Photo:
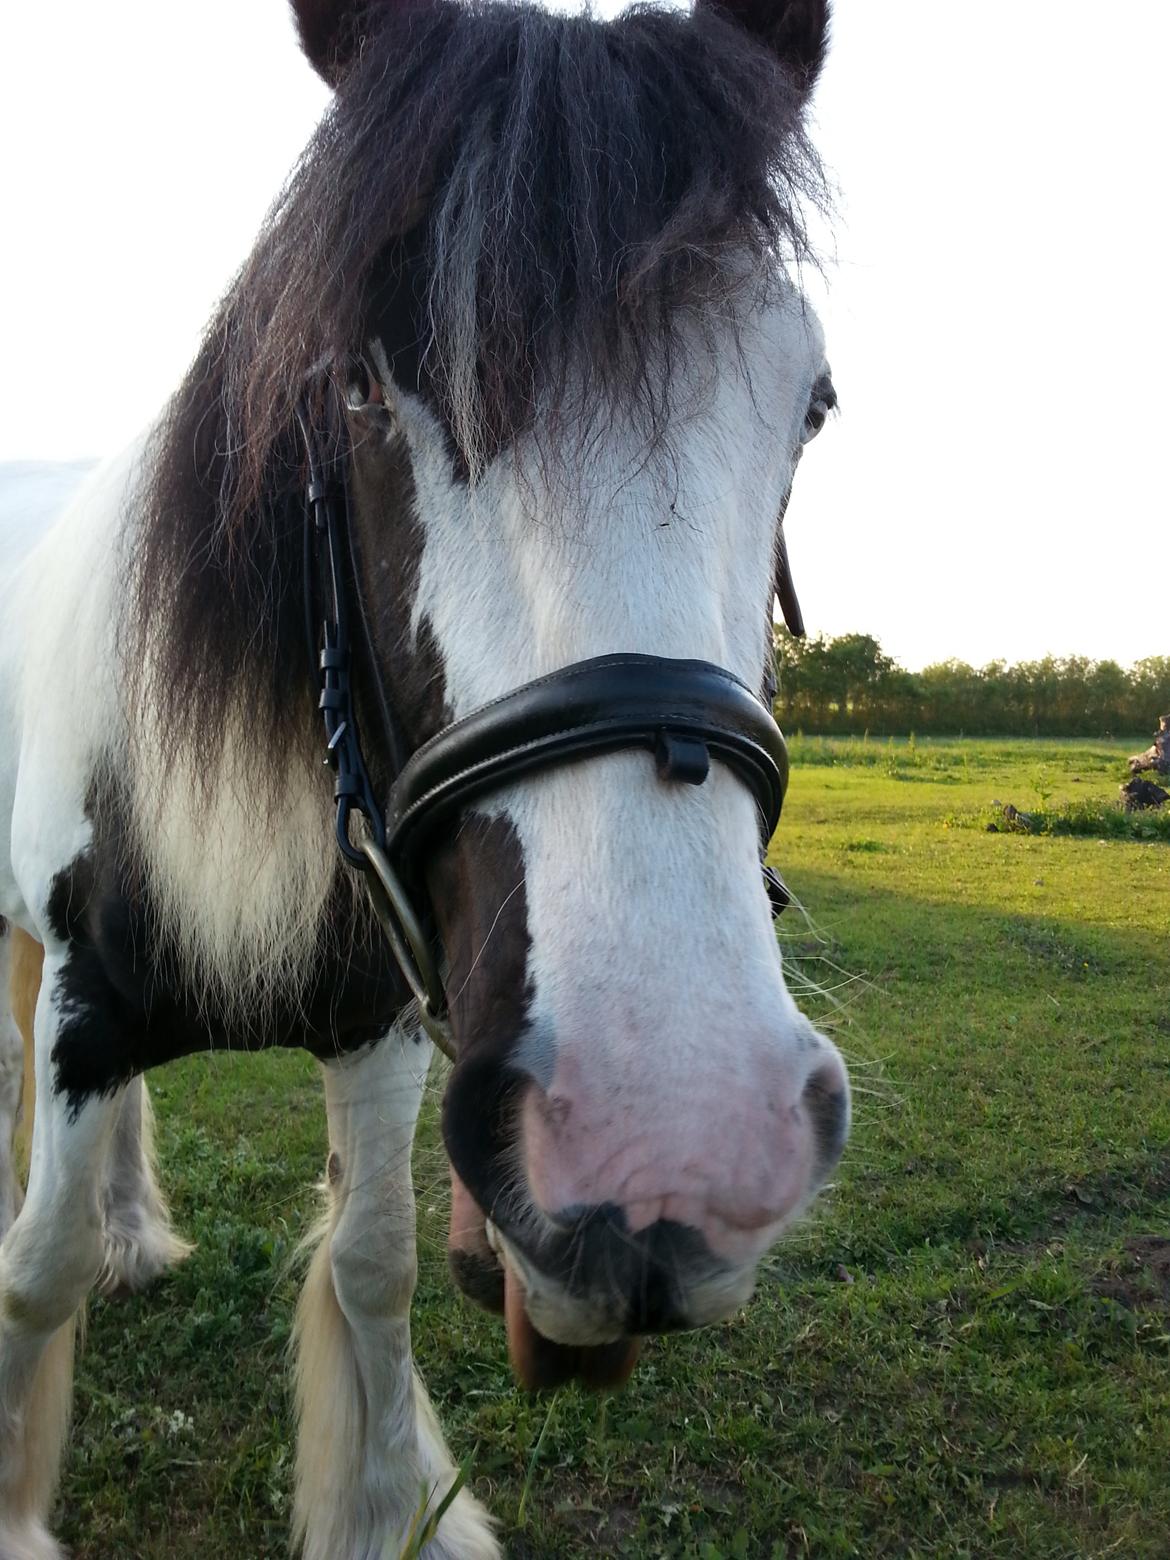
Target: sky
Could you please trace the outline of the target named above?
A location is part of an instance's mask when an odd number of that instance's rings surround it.
[[[1170,560],[1167,446],[1170,303],[1165,279],[1168,7],[1146,0],[1110,30],[1098,0],[1029,0],[1009,8],[965,7],[932,0],[836,0],[832,52],[814,104],[814,135],[839,191],[824,276],[808,282],[825,327],[842,411],[803,460],[787,522],[790,556],[811,631],[873,633],[908,668],[955,656],[973,663],[1075,653],[1123,661],[1170,652],[1163,601]],[[149,420],[182,376],[216,300],[246,253],[266,208],[327,104],[327,93],[299,54],[284,0],[205,0],[198,6],[62,0],[7,16],[0,132],[5,243],[0,247],[0,316],[6,372],[0,378],[0,461],[112,454]]]

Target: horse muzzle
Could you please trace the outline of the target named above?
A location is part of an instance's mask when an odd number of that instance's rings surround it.
[[[642,1335],[694,1329],[729,1316],[751,1298],[756,1264],[736,1268],[711,1256],[697,1230],[666,1219],[632,1234],[620,1209],[612,1207],[582,1211],[569,1225],[545,1230],[536,1257],[490,1222],[452,1170],[452,1212],[448,1259],[454,1280],[465,1295],[484,1308],[505,1315],[510,1360],[519,1383],[530,1391],[551,1389],[573,1379],[592,1391],[622,1387],[637,1363]]]

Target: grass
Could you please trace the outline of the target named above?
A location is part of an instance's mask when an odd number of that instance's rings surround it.
[[[814,1217],[765,1264],[756,1300],[742,1316],[704,1333],[651,1342],[627,1392],[607,1400],[564,1389],[552,1407],[513,1390],[500,1326],[458,1300],[446,1279],[444,1170],[431,1100],[417,1154],[421,1274],[414,1316],[415,1350],[459,1460],[475,1454],[469,1480],[504,1523],[511,1560],[568,1560],[599,1555],[701,1560],[852,1556],[1164,1560],[1170,1541],[1170,1081],[1170,850],[1162,841],[1008,834],[944,827],[946,817],[1009,800],[1024,811],[1114,795],[1131,743],[798,743],[776,859],[809,915],[789,911],[781,930],[791,977],[849,1055],[858,1092],[856,1129],[837,1179]],[[61,1495],[60,1525],[78,1560],[261,1560],[286,1554],[292,1443],[284,1362],[294,1293],[289,1256],[315,1209],[310,1187],[325,1160],[323,1118],[312,1065],[297,1056],[191,1059],[156,1076],[164,1173],[181,1227],[199,1243],[193,1259],[154,1295],[125,1303],[94,1301],[80,1370],[76,1436]]]

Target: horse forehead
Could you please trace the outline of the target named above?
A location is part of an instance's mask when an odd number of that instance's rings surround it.
[[[661,453],[647,454],[645,433],[617,415],[593,439],[575,441],[571,429],[556,446],[539,430],[496,461],[473,489],[453,479],[442,429],[431,408],[415,395],[399,396],[399,416],[411,448],[423,545],[412,617],[414,630],[431,632],[444,660],[448,706],[456,716],[526,680],[578,659],[619,649],[714,660],[755,680],[776,520],[787,485],[811,386],[823,362],[823,340],[817,316],[791,293],[761,304],[729,334],[725,349],[695,365],[696,384],[688,406],[688,386],[671,387],[678,422],[665,428]],[[744,610],[758,595],[759,614]]]

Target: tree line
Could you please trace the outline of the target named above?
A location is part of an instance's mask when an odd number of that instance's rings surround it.
[[[996,660],[978,669],[958,660],[943,661],[913,673],[901,667],[872,636],[863,634],[796,639],[779,625],[774,633],[778,691],[774,710],[782,728],[813,733],[903,735],[911,733],[956,735],[1129,736],[1146,734],[1170,708],[1170,656],[1149,657],[1126,669],[1114,661],[1071,656],[1010,664]]]

